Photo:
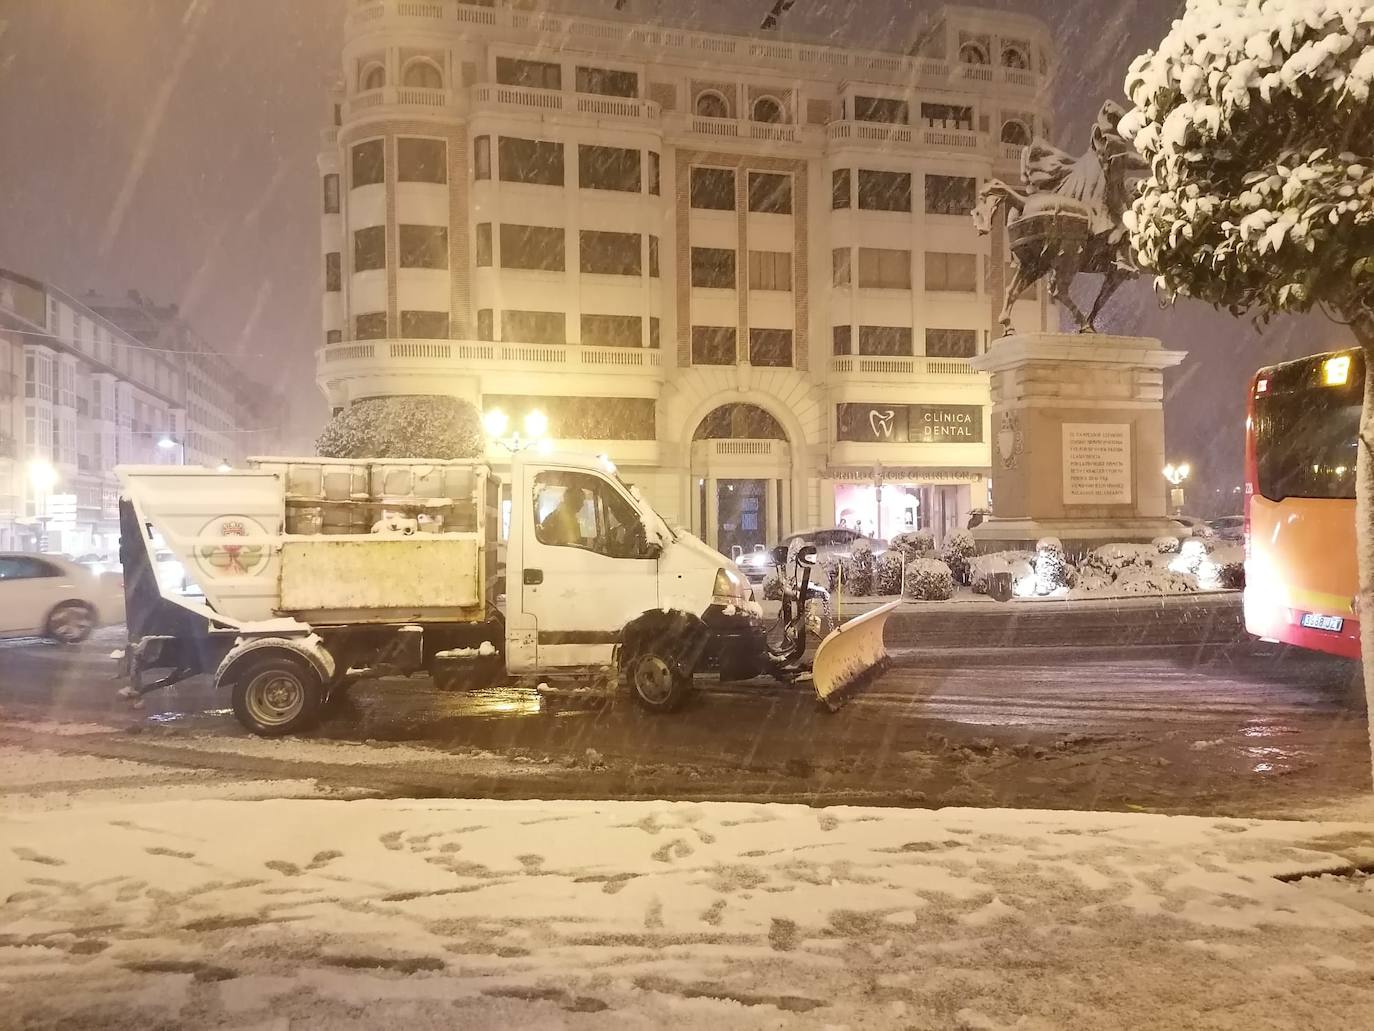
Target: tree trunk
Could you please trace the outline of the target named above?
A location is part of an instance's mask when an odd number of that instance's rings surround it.
[[[1367,707],[1366,717],[1371,749],[1371,774],[1374,778],[1374,318],[1357,316],[1352,322],[1352,328],[1363,349],[1365,373],[1357,464],[1356,495],[1356,535],[1360,590],[1357,614],[1360,626],[1363,677]]]

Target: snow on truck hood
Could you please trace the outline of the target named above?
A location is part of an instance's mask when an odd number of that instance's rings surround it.
[[[719,552],[711,548],[694,535],[680,534],[665,548],[661,561],[662,566],[669,571],[710,566],[710,572],[723,567],[740,572],[734,562]]]

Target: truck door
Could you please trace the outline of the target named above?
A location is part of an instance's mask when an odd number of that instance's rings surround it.
[[[658,606],[657,558],[650,557],[637,509],[620,488],[604,478],[582,471],[543,469],[534,478],[532,517],[525,528],[522,586],[524,612],[535,619],[537,665],[542,668],[608,665],[622,628],[635,617]]]

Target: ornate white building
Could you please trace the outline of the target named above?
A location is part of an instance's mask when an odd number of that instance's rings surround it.
[[[528,409],[544,411],[560,444],[609,454],[665,515],[725,550],[771,543],[794,529],[843,523],[885,536],[915,525],[945,533],[986,502],[992,438],[988,378],[969,369],[968,358],[988,347],[1005,277],[1005,241],[977,235],[967,212],[988,177],[1015,179],[1020,145],[1046,131],[1049,29],[1035,18],[963,7],[938,8],[891,51],[850,49],[778,36],[719,34],[620,17],[608,0],[590,17],[501,0],[354,0],[348,12],[341,82],[320,153],[324,308],[316,377],[333,410],[379,394],[453,393],[517,419]],[[1020,304],[1018,329],[1045,328],[1048,302],[1034,294]]]

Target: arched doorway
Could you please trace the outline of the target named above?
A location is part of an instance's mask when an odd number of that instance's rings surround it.
[[[741,562],[747,573],[750,569],[750,556],[760,555],[759,566],[767,548],[777,544],[790,527],[792,480],[790,441],[780,421],[765,409],[749,403],[732,403],[719,406],[708,413],[694,430],[691,454],[691,471],[694,490],[693,531],[711,546]]]

